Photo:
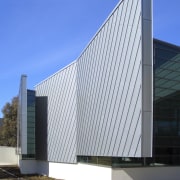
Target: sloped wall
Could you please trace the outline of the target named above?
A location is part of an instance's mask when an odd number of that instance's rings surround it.
[[[47,97],[48,106],[47,109],[47,120],[45,119],[48,127],[47,132],[47,147],[48,145],[47,154],[47,160],[51,162],[57,162],[76,163],[76,132],[77,134],[76,127],[77,122],[76,113],[76,106],[77,108],[76,101],[76,63],[73,63],[58,72],[42,82],[35,87],[36,91],[36,96],[43,97]]]
[[[122,0],[112,13],[77,61],[77,99],[78,139],[78,147],[77,154],[84,156],[103,156],[138,157],[145,156],[147,157],[152,155],[152,52],[151,7],[151,1],[139,0]]]

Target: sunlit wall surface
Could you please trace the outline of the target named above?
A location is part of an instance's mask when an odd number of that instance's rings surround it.
[[[76,154],[77,142],[76,138],[77,130],[76,128],[77,124],[77,119],[76,115],[77,107],[76,100],[77,96],[76,91],[76,62],[74,62],[48,78],[40,83],[35,87],[36,93],[37,98],[46,97],[47,105],[47,120],[44,116],[44,123],[41,116],[41,123],[47,124],[47,137],[45,136],[43,137],[47,139],[47,160],[51,162],[59,162],[72,163],[76,163]],[[40,123],[38,127],[41,127]],[[38,136],[40,135],[37,131]]]
[[[90,156],[93,160],[100,156],[107,159],[113,157],[121,157],[125,158],[130,157],[152,157],[152,105],[153,101],[152,92],[153,71],[152,56],[152,25],[151,0],[121,0],[102,26],[76,61],[48,78],[37,85],[35,89],[37,104],[36,108],[40,110],[41,99],[47,106],[42,109],[48,117],[45,117],[36,112],[36,127],[41,127],[41,122],[47,124],[47,130],[43,124],[42,132],[47,140],[43,141],[47,145],[46,152],[41,156],[39,151],[43,148],[38,144],[36,147],[39,159],[53,162],[76,163],[78,158]],[[29,113],[30,124],[27,134],[30,135],[34,132],[34,125],[31,120],[33,114]],[[27,149],[34,149],[33,143],[29,143]],[[39,143],[40,137],[36,128],[36,133]],[[99,158],[97,162],[105,160]],[[34,141],[33,137],[29,142]],[[30,105],[29,109],[33,108]]]
[[[17,150],[19,154],[27,154],[27,90],[26,85],[27,77],[26,75],[22,75],[21,77],[19,90],[18,101],[18,109],[17,126],[17,131],[18,135],[17,140]]]
[[[88,163],[97,164],[110,165],[114,167],[125,167],[148,166],[159,166],[176,165],[180,165],[180,47],[175,45],[170,44],[159,40],[154,39],[153,43],[154,55],[154,73],[153,77],[154,81],[154,102],[153,109],[154,107],[153,118],[154,123],[153,128],[153,154],[152,158],[148,158],[116,157],[102,157],[82,156],[78,157],[78,161]]]
[[[180,47],[166,43],[154,39],[154,118],[154,136],[153,157],[155,158],[155,162],[163,164],[180,164]]]
[[[126,157],[147,157],[152,155],[152,37],[151,0],[122,0],[118,5],[81,55],[77,61],[77,98],[78,140],[78,145],[77,154],[80,156],[103,156]]]
[[[17,138],[18,144],[18,153],[22,155],[22,158],[35,158],[35,91],[31,90],[27,90],[27,77],[26,75],[22,75],[21,78],[18,99],[19,97],[18,104],[18,116],[17,120],[18,126],[17,125],[18,140]]]

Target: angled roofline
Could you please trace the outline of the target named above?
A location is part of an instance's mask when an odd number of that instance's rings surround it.
[[[180,46],[170,43],[166,41],[161,40],[154,38],[153,37],[153,42],[164,44],[172,48],[175,48],[180,51]]]

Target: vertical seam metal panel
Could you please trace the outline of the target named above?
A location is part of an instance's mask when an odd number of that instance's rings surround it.
[[[93,110],[94,112],[91,116],[94,121],[95,114],[96,116],[97,108],[96,110],[97,101],[96,101],[98,97],[99,99],[100,93],[99,95],[100,91],[98,91],[98,82],[101,78],[101,75],[104,68],[104,63],[102,67],[103,68],[100,68],[101,64],[99,64],[99,67],[98,70],[96,79],[94,80],[95,82],[95,92],[93,100],[94,100],[93,103],[92,109],[91,110],[91,114]],[[104,53],[105,49],[105,45],[107,40],[106,36],[101,38],[103,39],[101,40],[105,43],[102,43],[101,47],[102,47],[103,44],[103,48],[101,48],[99,50],[100,52],[98,61],[100,62],[98,63],[100,63],[101,60],[101,58],[105,57],[102,55],[106,53]],[[96,121],[94,122],[93,122],[92,126],[92,130],[91,134],[92,134],[90,138],[90,146],[91,146],[94,140],[95,139],[91,137],[94,137],[95,133],[94,132],[96,131],[96,127],[97,121]],[[107,32],[107,26],[109,26],[109,22],[107,22],[106,26],[105,24],[104,33],[102,34],[106,34]]]
[[[116,21],[117,15],[117,13],[118,9],[117,11],[113,13],[112,18],[112,28],[111,26],[112,31],[110,33],[110,44],[109,42],[110,46],[109,51],[110,51],[107,55],[107,60],[108,62],[105,75],[104,85],[103,90],[102,97],[105,97],[101,99],[103,99],[102,104],[100,111],[100,118],[102,119],[102,123],[103,122],[101,127],[99,128],[103,130],[98,132],[100,132],[99,141],[98,143],[99,145],[97,152],[97,153],[101,150],[102,153],[103,136],[101,135],[104,134],[106,130],[106,122],[108,121],[104,122],[105,118],[107,104],[107,100],[108,96],[107,92],[109,92],[108,89],[108,88],[110,89],[108,85],[109,85],[109,79],[111,79],[110,74],[112,66],[112,62],[110,57],[112,53],[111,53],[113,46],[112,44],[115,42],[113,42],[114,36],[115,28],[117,25]],[[105,95],[106,93],[106,97]]]
[[[111,108],[110,109],[111,105],[112,95],[112,91],[114,91],[114,87],[112,86],[114,75],[114,73],[116,62],[112,61],[110,68],[110,69],[108,80],[109,84],[110,82],[110,87],[107,86],[108,90],[106,91],[108,92],[107,99],[106,98],[107,103],[105,107],[105,109],[104,118],[108,119],[109,117],[109,112]],[[111,123],[111,122],[110,118],[108,121],[107,119],[105,124],[104,122],[105,129],[104,127],[104,132],[102,138],[101,144],[101,148],[103,152],[106,150],[107,150],[106,145],[106,140],[108,136],[108,133],[105,133],[109,127]],[[115,34],[113,38],[113,50],[111,54],[110,52],[110,57],[112,57],[108,59],[114,59],[114,57],[117,47],[116,49],[117,45],[117,39],[120,25],[120,21],[114,26],[116,26],[115,29]],[[118,16],[120,12],[118,7],[116,17],[116,21],[118,20],[117,18],[121,18],[121,16]]]
[[[90,88],[90,86],[93,86],[96,76],[96,71],[95,71],[97,67],[98,66],[93,65],[99,60],[97,60],[96,51],[98,55],[97,49],[98,50],[97,46],[99,45],[99,38],[97,35],[95,38],[94,44],[95,42],[95,49],[92,57],[90,58],[95,60],[93,61],[91,61],[91,63],[89,67],[90,71],[90,74],[92,74],[91,80],[88,85],[89,85],[88,88]],[[92,115],[90,114],[89,113],[92,106],[92,90],[89,94],[88,102],[87,107],[88,107],[86,115],[87,117]],[[87,123],[87,127],[89,127],[88,132],[90,133],[87,133],[87,138],[88,140],[91,136],[92,122],[93,121],[88,121]],[[85,147],[85,152],[88,152],[89,150],[90,145]]]
[[[48,161],[54,162],[77,163],[76,156],[76,150],[77,146],[76,133],[77,131],[76,126],[77,122],[76,115],[76,98],[77,100],[76,91],[76,64],[75,62],[57,73],[36,86],[37,96],[47,96],[48,100]]]
[[[131,156],[141,157],[141,135],[142,131],[139,131],[141,129],[142,105],[142,93],[141,89],[142,85],[142,78],[141,73],[142,69],[141,38],[142,15],[141,8],[141,0],[132,0],[130,1],[124,0],[117,6],[115,10],[101,28],[89,45],[81,55],[77,61],[77,84],[78,88],[77,93],[78,100],[77,101],[77,117],[78,121],[77,134],[78,146],[77,155],[94,156]],[[139,132],[127,133],[133,128],[137,129]],[[130,85],[134,86],[130,89]],[[127,154],[126,150],[130,150]],[[135,92],[139,92],[136,95]],[[124,140],[128,140],[128,143]]]

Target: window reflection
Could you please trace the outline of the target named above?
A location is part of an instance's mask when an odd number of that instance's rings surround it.
[[[153,152],[153,156],[156,163],[176,165],[176,164],[180,164],[180,48],[154,39],[154,116],[153,114],[154,122],[154,133]]]

